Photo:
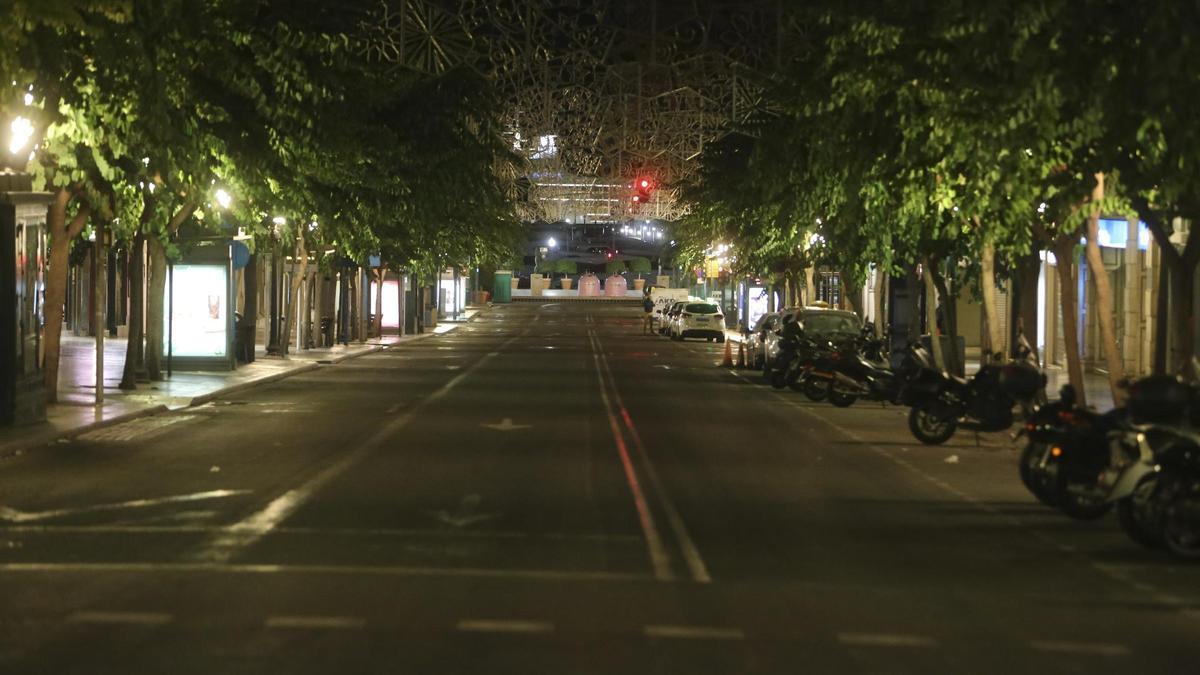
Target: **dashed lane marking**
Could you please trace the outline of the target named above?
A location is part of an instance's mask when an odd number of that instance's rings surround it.
[[[213,539],[196,557],[202,562],[226,563],[237,553],[264,537],[309,501],[314,494],[334,479],[375,451],[409,424],[425,407],[442,399],[466,379],[519,338],[529,332],[527,330],[520,335],[511,337],[502,344],[498,350],[483,357],[470,367],[448,381],[431,394],[420,400],[402,414],[393,418],[363,443],[298,486],[286,492],[265,505],[262,509],[231,525]]]
[[[481,568],[330,565],[245,564],[214,562],[178,563],[83,563],[34,562],[30,563],[0,563],[0,573],[127,573],[136,574],[159,573],[276,574],[303,574],[369,576],[472,578],[543,580],[643,582],[650,578],[645,574],[596,571],[570,571],[547,569],[507,569]]]
[[[265,623],[266,628],[283,629],[362,629],[365,625],[365,620],[360,618],[340,616],[315,616],[293,615],[270,616]]]
[[[542,621],[520,620],[465,619],[459,621],[456,627],[459,632],[519,634],[539,634],[550,633],[554,631],[554,624]]]
[[[723,627],[675,625],[646,625],[643,631],[646,636],[651,638],[674,639],[720,640],[742,640],[746,637],[742,629]]]
[[[868,633],[846,632],[848,633],[838,633],[836,637],[840,643],[850,646],[879,647],[906,648],[927,648],[936,646],[937,642],[930,637],[910,634]]]
[[[135,625],[162,625],[170,622],[172,618],[171,614],[148,612],[104,611],[77,611],[67,617],[67,621],[71,623],[104,624]]]
[[[1127,646],[1116,643],[1077,642],[1071,641],[1032,641],[1028,644],[1035,650],[1045,652],[1105,656],[1110,657],[1131,655],[1131,651]]]

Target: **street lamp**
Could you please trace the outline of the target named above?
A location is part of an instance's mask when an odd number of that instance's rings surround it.
[[[232,203],[232,197],[225,189],[218,189],[215,193],[215,197],[218,204],[222,209],[228,209]]]
[[[547,242],[548,246],[552,249],[556,248],[557,244],[557,242],[555,238],[554,237],[550,237]]]

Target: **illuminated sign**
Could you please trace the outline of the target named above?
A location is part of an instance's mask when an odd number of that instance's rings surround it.
[[[173,298],[171,288],[167,289],[170,317],[164,323],[164,350],[169,349],[168,340],[172,343],[170,347],[174,356],[185,357],[224,358],[228,354],[228,289],[225,265],[176,264],[173,271]],[[169,323],[173,318],[173,329]]]

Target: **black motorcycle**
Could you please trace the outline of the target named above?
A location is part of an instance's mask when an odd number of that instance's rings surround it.
[[[1113,462],[1109,436],[1127,425],[1125,408],[1118,408],[1102,414],[1077,405],[1075,391],[1069,384],[1062,388],[1059,400],[1039,407],[1027,417],[1019,436],[1028,436],[1028,442],[1021,456],[1019,470],[1022,482],[1038,500],[1076,519],[1089,520],[1099,518],[1112,509],[1108,491],[1099,483],[1098,478]]]
[[[929,367],[928,357],[919,343],[913,343],[908,346],[899,367],[894,372],[883,359],[883,341],[868,337],[863,340],[858,349],[844,349],[831,352],[832,377],[828,385],[828,397],[833,406],[848,407],[859,399],[897,404],[901,401],[908,383]]]
[[[1128,406],[1133,424],[1119,440],[1126,446],[1137,450],[1138,460],[1114,465],[1100,481],[1111,485],[1120,524],[1133,540],[1151,547],[1164,545],[1177,556],[1192,560],[1200,559],[1200,420],[1200,389],[1171,376],[1152,376],[1136,382],[1132,387]]]
[[[909,429],[918,440],[929,445],[941,444],[953,436],[961,420],[966,419],[975,421],[981,431],[998,431],[1010,427],[1014,420],[1013,409],[1019,402],[1024,409],[1031,410],[1045,384],[1045,375],[1037,368],[1024,360],[1001,365],[989,364],[982,367],[969,380],[944,373],[923,373],[910,384],[902,400],[912,406],[908,418]]]

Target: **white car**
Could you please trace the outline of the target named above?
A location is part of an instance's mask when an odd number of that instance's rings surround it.
[[[678,314],[674,319],[670,327],[671,339],[679,341],[691,337],[702,337],[710,341],[725,342],[725,328],[724,317],[719,306],[713,303],[703,302],[689,302],[683,304]]]

